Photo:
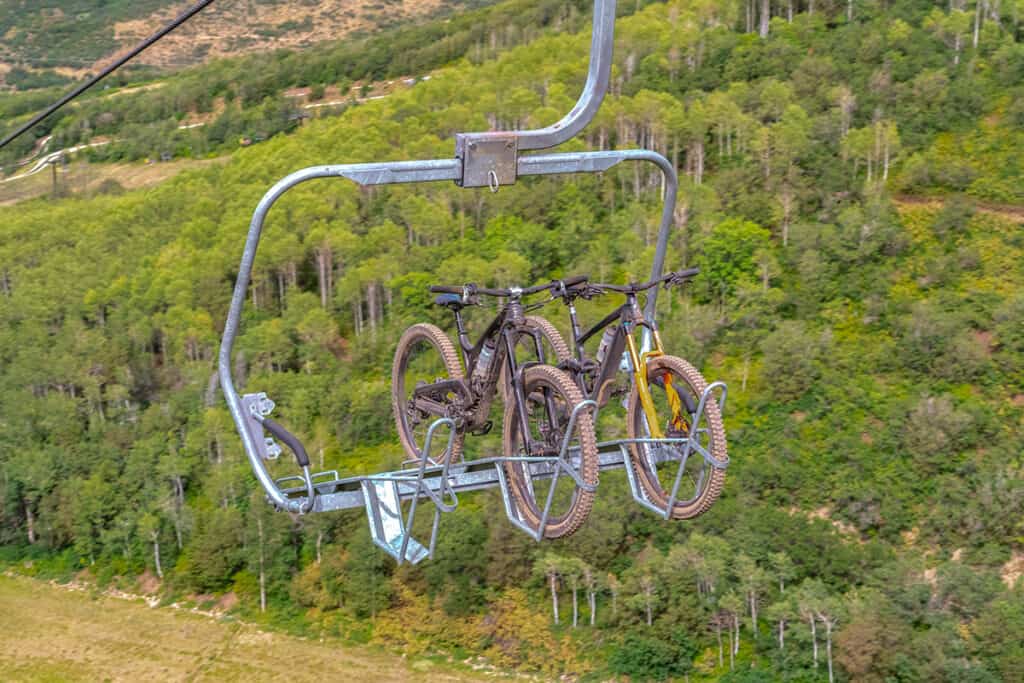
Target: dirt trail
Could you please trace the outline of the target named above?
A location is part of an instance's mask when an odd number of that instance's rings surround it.
[[[1016,222],[1024,223],[1024,205],[1002,204],[969,198],[978,212],[993,215]],[[936,208],[941,208],[948,198],[941,196],[930,196],[904,195],[894,196],[894,201],[897,205],[914,206],[924,206]]]
[[[452,670],[425,659],[410,661],[366,648],[340,646],[337,641],[318,642],[265,631],[248,624],[215,620],[180,610],[149,608],[145,604],[107,597],[96,597],[22,577],[0,575],[0,668],[4,681],[45,680],[74,681],[316,681],[462,681],[481,680],[485,677]]]

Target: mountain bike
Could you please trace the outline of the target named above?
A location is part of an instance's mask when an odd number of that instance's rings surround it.
[[[492,429],[488,417],[500,384],[504,386],[503,457],[498,464],[516,485],[514,493],[522,520],[549,539],[573,534],[590,513],[598,480],[598,457],[593,417],[576,383],[563,371],[546,363],[542,336],[525,317],[524,297],[560,286],[572,286],[583,279],[571,279],[563,283],[551,283],[528,288],[492,289],[468,284],[460,287],[432,286],[436,304],[452,311],[459,347],[436,325],[421,322],[408,328],[399,341],[393,364],[392,402],[401,444],[412,461],[422,462],[426,437],[431,424],[439,418],[451,418],[456,432],[440,463],[430,460],[430,464],[452,463],[462,456],[465,435],[484,434]],[[469,339],[463,316],[464,307],[480,304],[481,297],[499,297],[499,311],[475,344]],[[553,476],[534,483],[533,465],[548,463]],[[520,363],[518,350],[525,342],[535,360]]]
[[[552,323],[532,315],[525,322],[527,328],[542,336],[555,351],[558,366],[572,376],[583,396],[595,400],[600,411],[614,394],[617,376],[625,364],[632,379],[627,400],[627,433],[630,444],[631,465],[646,496],[661,509],[671,508],[670,517],[677,519],[688,519],[706,512],[720,495],[725,479],[724,465],[727,461],[727,444],[719,403],[707,396],[708,383],[696,368],[681,358],[665,354],[656,321],[646,319],[638,304],[638,295],[663,283],[666,288],[681,285],[698,273],[696,268],[671,273],[642,284],[617,285],[589,283],[585,277],[572,278],[551,289],[553,298],[560,298],[568,308],[573,340],[572,351]],[[579,298],[590,299],[608,292],[624,295],[626,301],[590,329],[581,332],[575,301]],[[683,472],[672,464],[684,462],[686,475],[694,486],[694,496],[677,501],[678,481]],[[639,328],[646,328],[654,347],[643,351],[634,336]],[[584,344],[603,330],[594,358],[587,355]],[[693,450],[702,457],[687,458]],[[667,487],[662,480],[667,473],[669,481]]]

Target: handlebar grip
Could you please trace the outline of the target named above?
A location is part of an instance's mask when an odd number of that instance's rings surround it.
[[[287,445],[293,452],[300,467],[309,467],[310,461],[307,453],[301,442],[281,425],[275,421],[269,418],[262,419],[262,425],[272,434]]]
[[[681,277],[692,277],[697,275],[701,272],[699,268],[690,268],[685,270],[677,271],[674,276]]]
[[[438,293],[463,294],[464,290],[462,287],[444,286],[437,285],[433,285],[428,288],[431,293]]]
[[[567,287],[573,286],[587,281],[589,279],[589,275],[584,274],[570,277],[562,280],[563,284]]]

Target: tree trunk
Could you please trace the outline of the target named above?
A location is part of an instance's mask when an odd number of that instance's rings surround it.
[[[31,545],[36,543],[35,524],[34,513],[33,513],[30,500],[26,498],[23,500],[25,509],[28,543]]]
[[[889,171],[890,159],[890,145],[888,131],[886,131],[883,143],[883,181],[887,180]]]
[[[718,647],[718,666],[720,667],[724,666],[724,653],[721,632],[721,621],[719,617],[716,617],[715,625],[716,631],[716,636]]]
[[[590,611],[590,625],[595,627],[596,621],[596,594],[594,591],[590,591],[588,596]]]
[[[779,623],[778,633],[779,647],[780,651],[784,650],[785,624],[785,620],[780,620]]]
[[[699,186],[702,182],[705,164],[705,152],[703,138],[694,143],[695,155],[695,161],[694,176],[695,184]]]
[[[730,667],[730,671],[734,669],[736,650],[734,645],[739,636],[734,636],[734,624],[733,620],[730,620],[729,629],[729,641]]]
[[[818,646],[816,636],[816,630],[815,621],[813,615],[809,618],[810,622],[813,648],[813,658],[814,666],[817,670],[818,666]]]
[[[177,547],[180,552],[183,548],[183,544],[182,531],[180,519],[180,511],[176,511],[174,515],[174,524],[176,540]]]
[[[316,255],[318,269],[321,304],[322,308],[327,309],[331,296],[331,254],[330,250],[326,248],[317,250]]]
[[[757,596],[755,591],[750,591],[749,596],[749,600],[751,615],[752,630],[756,638],[757,630]]]
[[[832,622],[827,620],[825,621],[826,631],[826,644],[827,658],[829,683],[834,683],[834,677],[832,656],[831,637]]]
[[[260,599],[260,612],[266,612],[266,584],[265,569],[264,546],[263,523],[261,518],[257,519],[259,547],[259,577]]]
[[[578,589],[574,586],[572,590],[573,604],[573,620],[572,625],[575,630],[578,624]]]
[[[549,573],[549,582],[552,598],[554,622],[555,626],[559,624],[559,611],[557,589],[557,585],[556,583],[557,579],[555,573]]]
[[[853,0],[848,0],[847,5],[847,18],[848,22],[852,22],[853,16]]]
[[[377,300],[376,283],[371,283],[367,285],[367,313],[372,337],[376,335],[377,321]]]
[[[319,530],[317,535],[316,546],[316,561],[318,565],[322,563],[322,552],[321,554],[323,535],[323,531]]]
[[[154,561],[156,572],[159,578],[163,579],[163,573],[160,555],[159,536],[158,532],[153,532],[152,536],[154,555]]]
[[[737,613],[733,615],[735,634],[734,648],[734,653],[738,655],[740,643],[740,627],[739,614]]]
[[[976,11],[974,23],[973,36],[972,45],[974,49],[977,49],[979,42],[980,30],[983,19],[983,0],[976,0]]]
[[[767,38],[769,34],[771,5],[770,0],[762,0],[761,5],[760,27],[759,34],[762,39]]]

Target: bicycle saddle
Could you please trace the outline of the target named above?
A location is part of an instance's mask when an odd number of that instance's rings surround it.
[[[463,301],[462,296],[458,294],[444,293],[435,297],[435,304],[449,308],[453,310],[461,310],[466,305]]]

